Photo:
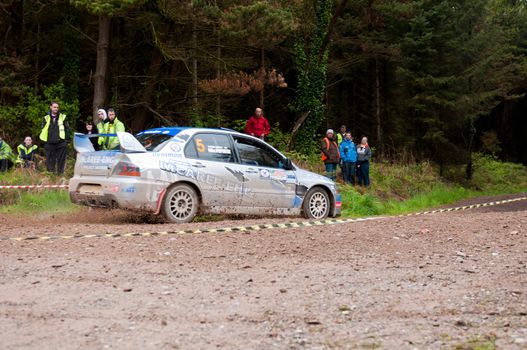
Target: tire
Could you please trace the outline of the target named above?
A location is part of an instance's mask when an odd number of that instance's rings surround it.
[[[199,205],[199,198],[195,190],[187,184],[180,184],[172,187],[168,190],[164,197],[162,207],[162,214],[167,220],[173,223],[186,223],[192,221],[198,211]]]
[[[309,191],[304,199],[302,207],[303,209],[303,216],[308,219],[314,219],[319,220],[327,218],[329,214],[331,209],[331,205],[329,196],[327,192],[323,189],[319,187],[315,187]]]

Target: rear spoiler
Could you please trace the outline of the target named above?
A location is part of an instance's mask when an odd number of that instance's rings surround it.
[[[90,140],[90,138],[99,137],[113,137],[117,136],[119,140],[120,146],[120,151],[124,153],[143,153],[148,152],[141,144],[132,134],[124,132],[118,132],[115,134],[92,134],[88,135],[79,133],[75,133],[73,141],[74,148],[77,152],[82,153],[91,152],[95,152],[93,145]]]

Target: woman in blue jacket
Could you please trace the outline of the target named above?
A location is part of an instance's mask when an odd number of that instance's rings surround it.
[[[355,168],[357,160],[357,156],[356,147],[353,142],[352,137],[350,132],[346,132],[344,138],[340,144],[339,149],[341,157],[341,163],[344,181],[347,184],[355,185]]]

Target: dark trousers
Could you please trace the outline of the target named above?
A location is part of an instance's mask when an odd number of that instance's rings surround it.
[[[343,179],[346,184],[355,184],[355,171],[356,163],[354,162],[343,162],[342,167]]]
[[[52,144],[46,143],[44,147],[45,148],[46,160],[47,172],[53,172],[60,175],[64,173],[67,149],[67,142],[60,142],[62,143]]]
[[[357,171],[358,185],[366,186],[367,188],[370,184],[369,173],[369,161],[364,161],[362,162],[357,162]]]
[[[336,177],[337,173],[336,174],[337,168],[337,164],[335,163],[326,163],[325,166],[326,173],[326,177],[330,178],[331,180],[336,181]]]
[[[6,172],[8,168],[9,164],[9,160],[7,159],[0,159],[0,172]]]

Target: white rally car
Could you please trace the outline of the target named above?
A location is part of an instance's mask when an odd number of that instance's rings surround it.
[[[171,222],[181,223],[190,221],[199,213],[243,214],[258,215],[303,215],[307,218],[318,219],[341,215],[341,197],[334,182],[326,177],[298,168],[289,159],[272,147],[259,139],[230,130],[176,127],[149,129],[134,136],[128,133],[117,133],[120,143],[119,149],[95,152],[88,135],[75,134],[74,146],[78,153],[73,177],[69,183],[70,198],[73,203],[91,206],[115,207],[161,213]]]

